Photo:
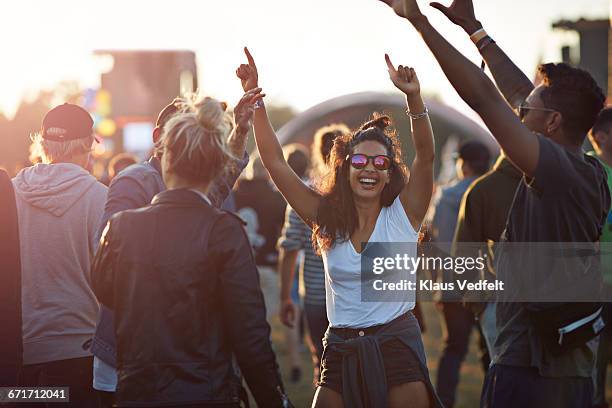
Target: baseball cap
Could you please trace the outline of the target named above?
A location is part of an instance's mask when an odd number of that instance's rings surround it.
[[[50,110],[43,119],[41,131],[43,139],[55,141],[64,141],[85,138],[91,136],[93,131],[93,120],[89,113],[84,109],[74,104],[65,103]]]

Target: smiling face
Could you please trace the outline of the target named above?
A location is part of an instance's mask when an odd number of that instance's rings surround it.
[[[391,169],[387,170],[377,170],[374,166],[372,160],[369,160],[367,166],[361,169],[357,169],[349,165],[349,183],[355,198],[364,199],[371,199],[380,197],[384,188],[389,182]],[[353,154],[363,154],[369,156],[388,155],[388,151],[384,145],[376,141],[366,140],[356,145],[353,150]]]

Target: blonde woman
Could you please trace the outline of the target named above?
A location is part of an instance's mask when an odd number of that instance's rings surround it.
[[[163,151],[161,162],[163,178],[169,190],[159,193],[148,207],[119,213],[109,221],[93,266],[93,289],[101,303],[114,311],[117,343],[118,386],[115,397],[117,405],[225,407],[238,407],[241,383],[231,359],[234,354],[258,406],[280,407],[287,403],[274,354],[269,340],[270,328],[266,321],[264,303],[249,243],[240,218],[212,207],[207,195],[212,182],[224,172],[232,156],[226,142],[234,124],[224,105],[211,97],[190,103],[186,112],[175,114],[162,129],[161,143]],[[257,98],[253,92],[242,97],[252,105]]]

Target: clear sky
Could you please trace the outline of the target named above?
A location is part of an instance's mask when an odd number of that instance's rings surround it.
[[[386,5],[376,0],[178,0],[169,1],[149,0],[61,0],[47,1],[21,0],[5,5],[0,30],[2,41],[2,74],[0,78],[0,110],[11,115],[22,96],[31,95],[41,88],[48,88],[61,80],[77,79],[83,86],[98,86],[100,67],[91,56],[94,49],[188,49],[196,51],[202,91],[232,102],[239,98],[242,91],[234,73],[236,67],[244,59],[241,46],[248,45],[256,60],[260,71],[260,83],[272,100],[292,105],[299,111],[337,95],[368,90],[393,90],[386,73],[384,53],[389,52],[394,62],[415,66],[424,90],[438,94],[448,103],[467,110],[450,87],[427,49],[408,23],[396,17]],[[474,0],[477,16],[491,35],[530,76],[539,60],[559,61],[561,43],[576,42],[575,36],[551,31],[551,23],[561,18],[605,18],[610,12],[609,0]],[[421,6],[436,27],[467,56],[478,62],[478,54],[465,35],[422,0]]]

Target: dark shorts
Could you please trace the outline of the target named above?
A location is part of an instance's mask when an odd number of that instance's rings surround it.
[[[421,369],[419,361],[411,349],[399,340],[394,339],[386,342],[381,345],[381,350],[386,374],[387,386],[390,387],[406,383],[420,381],[427,384],[427,380]],[[325,346],[321,363],[321,376],[318,385],[322,387],[326,387],[342,394],[342,362],[343,356],[341,352],[327,345]],[[353,338],[359,336],[359,329],[337,329],[329,328],[336,334],[345,339]],[[365,335],[370,334],[378,328],[376,326],[371,328],[363,329]]]

